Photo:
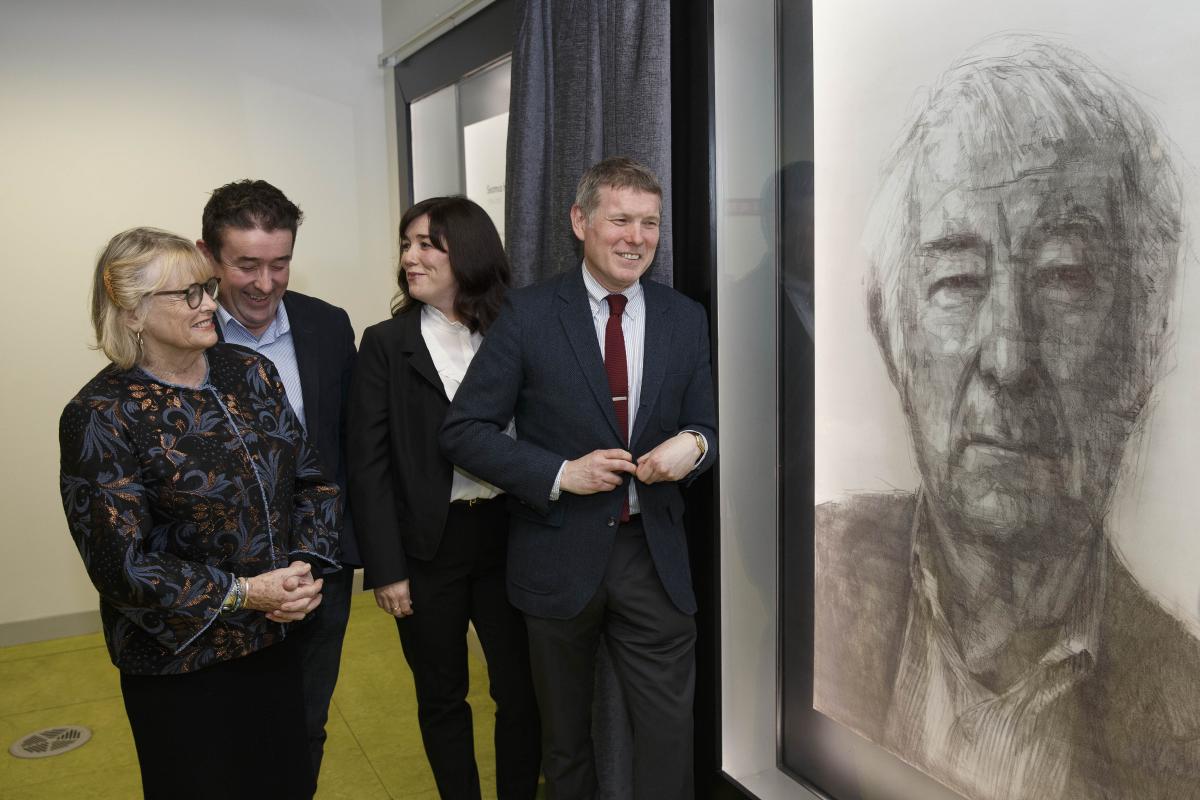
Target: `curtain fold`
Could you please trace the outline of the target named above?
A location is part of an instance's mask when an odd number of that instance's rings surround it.
[[[529,284],[579,263],[582,254],[569,226],[569,212],[580,175],[588,166],[606,157],[625,154],[649,166],[657,175],[664,189],[661,240],[649,277],[668,285],[672,284],[670,41],[670,3],[665,0],[517,0],[507,154],[506,243],[517,286]]]

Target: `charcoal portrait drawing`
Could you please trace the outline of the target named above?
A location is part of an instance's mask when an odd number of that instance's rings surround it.
[[[1136,581],[1109,540],[1109,516],[1118,484],[1136,478],[1136,460],[1129,457],[1153,407],[1155,387],[1170,363],[1183,239],[1181,185],[1166,136],[1137,94],[1067,45],[1030,34],[989,38],[941,76],[886,164],[864,233],[870,268],[865,288],[872,334],[905,416],[920,480],[917,492],[852,493],[816,509],[815,707],[972,800],[1179,799],[1200,797],[1200,643]]]

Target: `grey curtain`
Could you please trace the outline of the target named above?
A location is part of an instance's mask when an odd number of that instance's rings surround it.
[[[671,196],[670,3],[665,0],[517,0],[506,175],[506,244],[517,286],[526,285],[580,263],[581,252],[569,226],[569,212],[577,183],[584,169],[607,156],[625,155],[644,163],[655,172],[664,188],[662,233],[650,276],[669,285],[672,281]]]
[[[588,166],[606,157],[624,154],[652,168],[664,188],[661,236],[649,277],[670,285],[673,276],[671,204],[670,6],[668,0],[518,0],[512,69],[506,176],[506,246],[517,286],[527,285],[581,263],[581,249],[570,228],[569,213],[580,176]],[[593,730],[600,799],[621,800],[632,796],[632,738],[624,699],[605,646],[598,655]]]

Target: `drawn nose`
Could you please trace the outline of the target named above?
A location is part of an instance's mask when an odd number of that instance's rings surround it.
[[[980,372],[996,387],[1014,387],[1029,379],[1036,359],[1036,349],[1031,342],[1026,318],[1022,306],[1021,294],[1017,281],[1010,276],[994,282],[979,316],[980,348]]]

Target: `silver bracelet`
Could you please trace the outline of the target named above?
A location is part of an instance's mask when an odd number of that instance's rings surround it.
[[[220,614],[225,615],[235,612],[239,607],[239,586],[237,577],[231,573],[232,582],[230,587],[222,601],[219,611]]]

